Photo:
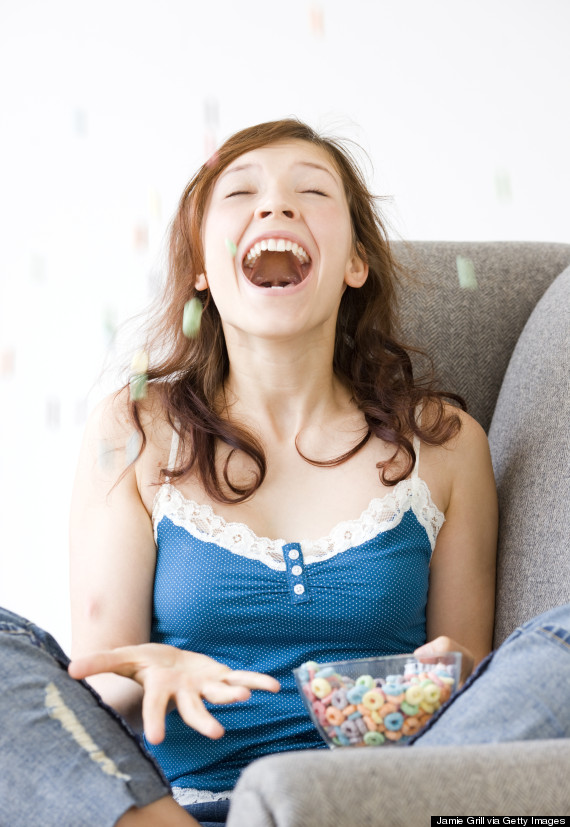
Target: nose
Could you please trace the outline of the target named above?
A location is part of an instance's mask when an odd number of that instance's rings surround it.
[[[297,218],[297,212],[294,206],[283,196],[276,193],[272,195],[268,194],[261,204],[257,207],[256,214],[256,218],[266,219],[272,217],[278,218],[283,216],[289,219]]]
[[[258,213],[260,218],[267,218],[274,215],[276,216],[283,215],[288,218],[294,218],[294,211],[290,209],[284,209],[280,210],[262,210]]]

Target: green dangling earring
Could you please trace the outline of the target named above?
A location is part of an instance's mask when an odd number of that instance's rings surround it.
[[[203,306],[201,301],[196,296],[187,302],[184,306],[182,326],[183,333],[187,338],[192,339],[197,337],[200,329]]]

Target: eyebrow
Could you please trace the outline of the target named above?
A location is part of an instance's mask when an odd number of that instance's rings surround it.
[[[254,168],[258,169],[261,166],[258,164],[250,163],[248,164],[244,164],[232,167],[226,170],[220,175],[218,180],[220,180],[227,175],[249,169]],[[304,161],[294,162],[293,166],[303,166],[324,171],[332,178],[335,183],[338,183],[330,170],[324,166],[321,165],[314,162]]]
[[[295,165],[307,166],[308,167],[320,170],[325,172],[337,183],[336,179],[330,170],[326,167],[319,164],[312,162],[304,161],[295,162]]]
[[[221,173],[218,180],[220,180],[227,175],[247,169],[252,168],[258,168],[260,164],[242,164],[244,165],[239,165],[226,170]]]

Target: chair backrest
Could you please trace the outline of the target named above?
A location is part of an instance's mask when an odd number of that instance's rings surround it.
[[[554,282],[537,305],[519,338],[502,386],[489,433],[494,469],[498,487],[500,516],[495,633],[496,646],[514,629],[528,619],[552,607],[570,602],[570,266]]]
[[[460,393],[466,400],[470,412],[489,433],[500,506],[495,641],[497,646],[517,625],[548,608],[570,601],[570,268],[570,245],[514,242],[462,243],[417,242],[395,245],[398,258],[417,275],[417,282],[403,282],[400,295],[403,340],[429,352],[444,389]]]
[[[400,295],[403,342],[423,348],[431,356],[442,387],[460,394],[466,399],[470,414],[488,431],[499,392],[510,358],[522,330],[535,306],[552,282],[570,263],[570,245],[561,244],[510,242],[396,242],[394,248],[397,258],[414,276],[413,280],[406,279],[401,286]],[[460,286],[460,270],[463,284],[477,283],[477,288]]]

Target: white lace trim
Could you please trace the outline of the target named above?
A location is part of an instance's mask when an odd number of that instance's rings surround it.
[[[433,502],[427,484],[417,476],[399,482],[385,497],[373,499],[359,518],[340,522],[336,525],[328,536],[317,540],[300,540],[305,564],[329,559],[339,553],[368,541],[379,534],[397,526],[410,508],[426,531],[433,552],[438,533],[445,520],[444,516]],[[156,494],[153,512],[154,535],[156,541],[158,524],[164,515],[176,525],[183,528],[199,540],[215,543],[238,555],[264,563],[272,569],[282,571],[286,569],[282,548],[287,540],[259,537],[244,523],[226,521],[223,517],[216,515],[210,505],[197,503],[184,497],[179,490],[169,483],[164,483]]]
[[[231,798],[232,791],[214,792],[206,790],[201,790],[190,788],[172,787],[173,796],[176,802],[182,806],[200,803],[208,803],[227,799]]]

